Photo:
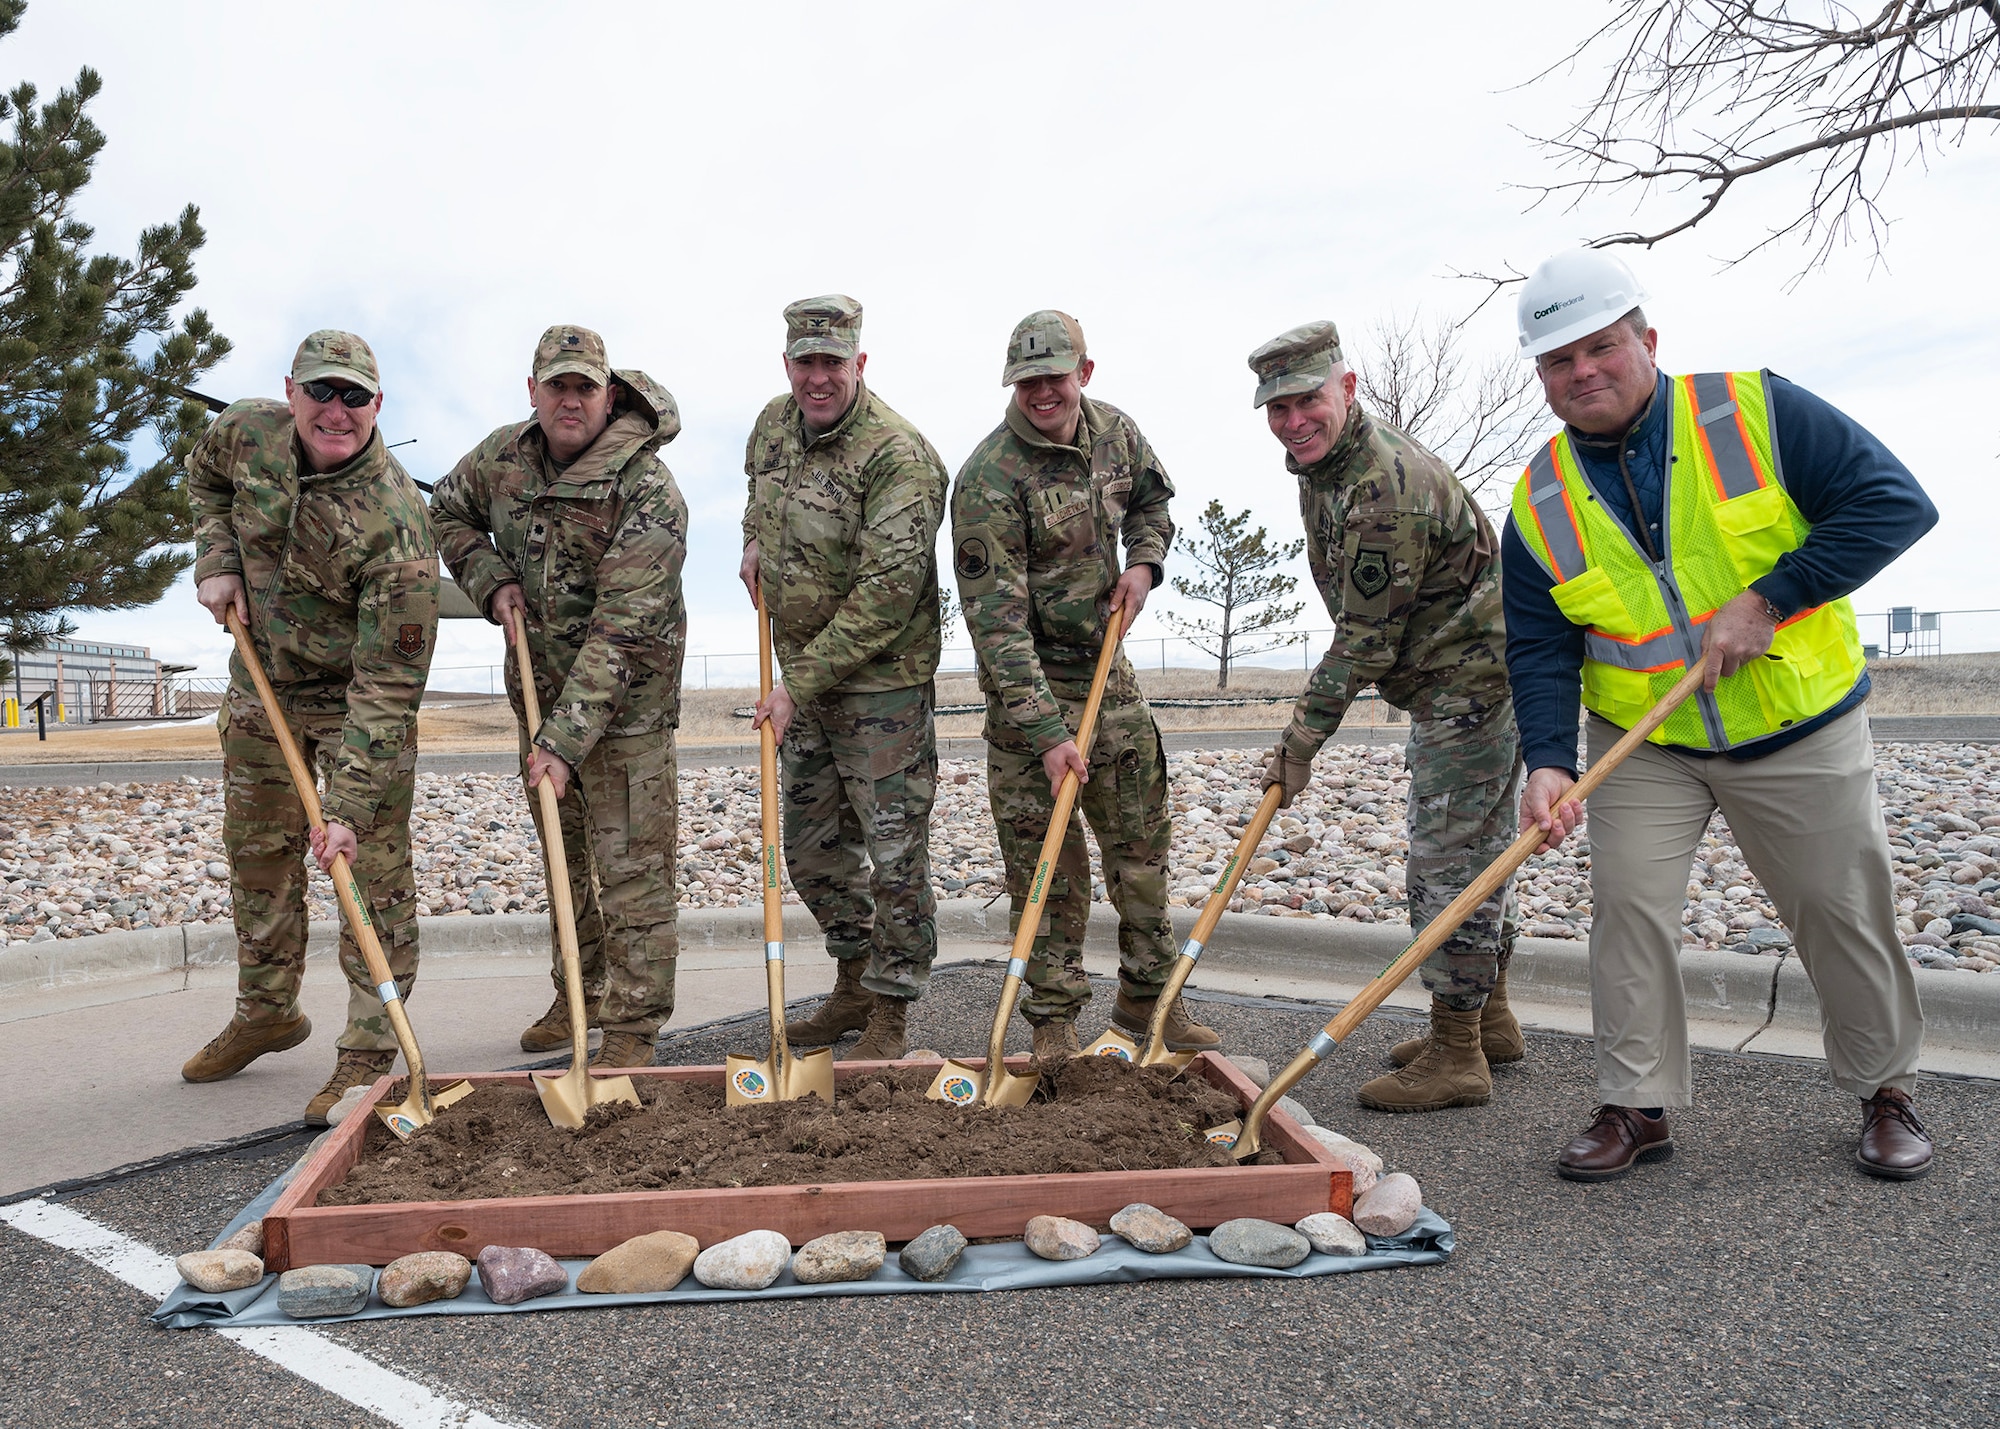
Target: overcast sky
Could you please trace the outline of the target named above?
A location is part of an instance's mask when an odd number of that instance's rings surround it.
[[[208,235],[195,296],[236,349],[204,385],[219,396],[278,395],[298,338],[327,325],[361,332],[378,352],[386,394],[381,425],[414,476],[432,481],[493,428],[527,416],[524,380],[535,339],[550,322],[582,322],[605,335],[614,365],[643,368],[677,395],[685,431],[665,453],[692,508],[687,583],[691,653],[754,650],[753,620],[735,580],[748,424],[783,384],[781,308],[796,297],[842,290],[864,303],[870,386],[929,436],[953,470],[1003,413],[999,373],[1009,328],[1028,310],[1058,306],[1079,318],[1099,367],[1090,391],[1134,415],[1174,476],[1183,529],[1212,496],[1295,535],[1296,488],[1251,399],[1247,352],[1294,323],[1331,316],[1352,339],[1394,312],[1458,312],[1478,295],[1449,271],[1531,266],[1553,250],[1633,221],[1624,204],[1529,211],[1521,188],[1554,174],[1527,134],[1555,131],[1595,88],[1590,71],[1525,83],[1604,13],[1596,4],[1489,5],[1111,5],[293,5],[37,2],[0,52],[0,77],[53,93],[88,63],[106,82],[91,112],[110,138],[81,207],[105,247],[128,253],[139,229],[198,203]],[[1749,190],[1720,218],[1652,253],[1624,249],[1648,288],[1668,370],[1770,367],[1831,399],[1885,439],[1915,470],[1945,515],[1937,531],[1856,596],[1857,609],[1998,607],[1991,489],[2000,473],[2000,291],[1991,270],[2000,210],[2000,142],[1977,138],[1963,152],[1898,178],[1886,206],[1898,220],[1883,262],[1856,248],[1787,290],[1802,255],[1789,246],[1726,271],[1722,263],[1785,213],[1791,182]],[[147,643],[161,656],[219,673],[227,646],[183,583],[150,611],[81,615],[83,636]],[[440,637],[435,688],[480,687],[501,643],[483,622],[449,622]],[[1504,353],[1515,344],[1510,300],[1474,320],[1475,346]],[[1948,645],[2000,649],[2000,617],[1946,620]]]

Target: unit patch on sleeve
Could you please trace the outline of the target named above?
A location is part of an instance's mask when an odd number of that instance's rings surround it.
[[[422,654],[425,647],[425,634],[423,625],[418,623],[403,623],[398,625],[398,634],[394,647],[398,653],[408,658],[414,658]]]
[[[953,564],[962,597],[976,596],[992,590],[997,582],[993,561],[993,547],[990,533],[985,527],[972,527],[960,532],[955,543]]]
[[[1391,578],[1388,549],[1362,546],[1358,550],[1351,567],[1350,580],[1356,591],[1366,599],[1373,599],[1387,589]]]

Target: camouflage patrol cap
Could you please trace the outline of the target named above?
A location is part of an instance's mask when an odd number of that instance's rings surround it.
[[[1011,386],[1029,377],[1061,375],[1075,370],[1087,356],[1085,340],[1079,322],[1068,314],[1055,310],[1042,310],[1030,315],[1017,324],[1010,338],[1002,380],[1003,386]]]
[[[291,377],[297,384],[331,378],[348,382],[374,395],[380,394],[379,371],[374,354],[364,339],[344,331],[328,329],[312,332],[299,345],[292,364]]]
[[[560,324],[549,327],[540,338],[534,355],[532,375],[538,384],[563,374],[577,374],[601,385],[609,385],[611,371],[602,338],[593,331],[576,325]]]
[[[853,359],[859,352],[859,337],[862,320],[862,306],[855,300],[843,294],[832,294],[796,301],[785,308],[783,316],[787,325],[787,358],[796,359],[822,352],[843,359]]]
[[[1255,349],[1247,361],[1259,380],[1252,407],[1261,407],[1276,397],[1298,395],[1318,390],[1331,376],[1335,365],[1343,359],[1336,326],[1331,320],[1319,320],[1295,327]]]

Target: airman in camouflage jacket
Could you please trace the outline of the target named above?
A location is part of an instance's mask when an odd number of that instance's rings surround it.
[[[375,431],[361,454],[335,471],[313,474],[298,447],[291,410],[280,400],[249,399],[232,404],[214,421],[187,458],[188,490],[196,521],[196,580],[234,573],[244,580],[256,646],[282,705],[298,716],[339,716],[342,734],[322,802],[325,818],[365,837],[394,798],[398,764],[415,735],[416,718],[435,642],[440,582],[429,520],[420,492]],[[232,694],[254,703],[254,689],[239,656],[231,657]]]
[[[758,543],[760,579],[774,624],[775,649],[791,699],[801,708],[824,695],[891,691],[927,684],[935,674],[941,647],[935,540],[943,515],[948,477],[938,453],[921,434],[863,384],[843,420],[816,437],[808,434],[794,397],[773,398],[751,431],[746,450],[747,500],[742,527],[743,543]]]
[[[1117,407],[1083,397],[1076,445],[1060,446],[1043,437],[1010,400],[1005,421],[972,452],[958,474],[952,497],[954,563],[966,622],[977,648],[980,688],[998,695],[1013,722],[1042,754],[1072,737],[1050,682],[1089,681],[1107,627],[1110,598],[1124,567],[1152,564],[1156,587],[1175,531],[1167,509],[1174,487],[1135,422]]]
[[[1508,700],[1497,539],[1489,522],[1444,463],[1399,430],[1370,417],[1355,403],[1332,450],[1303,470],[1289,455],[1285,465],[1297,476],[1310,570],[1337,628],[1296,709],[1293,721],[1321,743],[1336,730],[1348,703],[1370,683],[1418,722],[1482,714]]]
[[[501,427],[458,463],[436,488],[431,507],[444,559],[469,598],[484,611],[502,583],[520,581],[529,613],[530,657],[538,678],[561,682],[541,692],[545,714],[533,742],[576,768],[600,739],[644,734],[677,727],[686,621],[681,572],[686,552],[687,505],[657,451],[681,430],[674,398],[640,371],[618,370],[612,375],[621,392],[620,408],[605,431],[565,471],[552,473],[541,428],[535,418]]]

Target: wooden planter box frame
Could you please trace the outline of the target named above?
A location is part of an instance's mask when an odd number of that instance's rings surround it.
[[[970,1238],[1019,1236],[1035,1214],[1059,1214],[1103,1228],[1115,1211],[1132,1202],[1148,1202],[1199,1231],[1243,1215],[1289,1225],[1309,1214],[1328,1210],[1352,1216],[1351,1176],[1289,1117],[1275,1110],[1265,1123],[1264,1145],[1283,1154],[1285,1165],[841,1183],[333,1206],[317,1206],[317,1196],[356,1164],[376,1104],[396,1079],[384,1077],[314,1153],[264,1218],[265,1263],[272,1273],[312,1264],[363,1263],[379,1265],[416,1251],[449,1250],[474,1258],[487,1245],[533,1246],[559,1258],[593,1257],[637,1235],[669,1228],[695,1236],[704,1247],[754,1229],[777,1229],[796,1246],[833,1230],[877,1230],[893,1243],[910,1240],[932,1225],[949,1222]],[[1204,1052],[1186,1073],[1234,1095],[1246,1111],[1259,1089],[1222,1057]],[[722,1082],[720,1065],[629,1069],[632,1078]],[[893,1068],[936,1064],[905,1062],[838,1062],[836,1080]],[[526,1071],[466,1075],[472,1083],[529,1083]],[[1009,1068],[1025,1072],[1029,1058],[1008,1057]],[[434,1086],[460,1079],[440,1076]]]

